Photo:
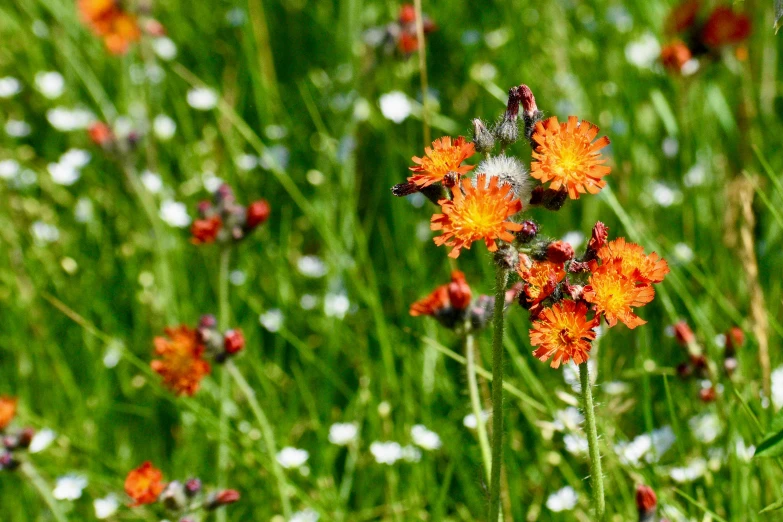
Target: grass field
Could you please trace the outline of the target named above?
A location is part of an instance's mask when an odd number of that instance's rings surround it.
[[[671,521],[780,521],[781,511],[759,512],[783,497],[783,469],[777,456],[751,458],[783,402],[782,308],[783,264],[783,92],[781,35],[775,36],[773,0],[746,0],[735,5],[753,19],[745,56],[728,47],[687,76],[666,71],[657,58],[671,1],[427,2],[422,7],[438,27],[425,40],[429,101],[423,101],[418,53],[406,57],[369,45],[370,30],[396,20],[400,4],[375,0],[130,1],[164,25],[167,39],[145,35],[122,56],[113,56],[82,22],[72,0],[13,0],[0,4],[0,372],[0,395],[19,398],[15,424],[57,434],[46,450],[21,454],[22,468],[0,472],[0,521],[96,520],[95,501],[113,493],[121,506],[109,520],[159,520],[168,517],[154,505],[130,509],[122,488],[128,471],[149,460],[170,480],[198,476],[209,486],[239,490],[242,500],[204,518],[226,521],[485,521],[489,491],[476,432],[463,424],[471,411],[462,340],[431,319],[409,316],[409,305],[448,280],[452,268],[463,270],[475,294],[493,294],[494,270],[487,249],[480,243],[454,261],[433,244],[428,222],[436,208],[422,197],[394,198],[389,189],[406,178],[412,157],[423,154],[426,134],[472,137],[472,118],[494,119],[504,111],[509,86],[528,84],[545,116],[578,116],[595,123],[611,140],[608,185],[600,194],[569,202],[560,212],[529,211],[545,233],[583,246],[595,221],[667,259],[672,271],[640,314],[649,324],[632,331],[622,325],[604,333],[594,354],[596,411],[610,521],[637,520],[635,487],[646,483],[657,493],[660,516]],[[555,370],[531,356],[528,313],[515,305],[507,311],[504,488],[505,520],[593,521],[589,468],[573,368]],[[175,397],[150,368],[154,340],[167,326],[194,325],[209,312],[245,334],[244,352],[206,377],[193,397]],[[218,245],[192,245],[188,228],[199,203],[223,180],[244,205],[264,197],[271,206],[270,219],[231,250],[226,272]],[[141,135],[134,153],[107,152],[89,140],[87,121],[101,121]],[[689,352],[671,334],[676,322],[687,321],[712,370],[683,379],[677,375]],[[746,334],[732,377],[723,370],[725,333],[736,325]],[[491,369],[491,327],[477,335],[480,367]],[[54,487],[67,474],[87,479],[67,501]],[[359,434],[346,445],[334,444],[338,423],[355,423]],[[771,390],[766,392],[759,345],[770,352]],[[528,163],[531,149],[521,141],[508,150]],[[308,451],[304,466],[299,452],[272,456],[286,446]],[[714,401],[701,400],[700,390],[716,390]],[[403,457],[390,465],[378,461],[397,452]],[[479,375],[481,394],[488,399],[489,383]],[[439,434],[439,446],[415,424]]]

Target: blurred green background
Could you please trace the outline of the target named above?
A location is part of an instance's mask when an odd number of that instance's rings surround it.
[[[201,314],[217,312],[218,249],[190,245],[187,228],[172,226],[155,211],[176,222],[181,201],[192,217],[217,177],[233,185],[241,203],[264,197],[273,205],[270,221],[237,248],[232,261],[231,324],[242,329],[249,343],[238,363],[274,427],[276,444],[308,450],[308,471],[287,470],[294,510],[313,509],[324,520],[482,520],[487,496],[475,434],[462,424],[470,410],[464,368],[445,351],[463,352],[459,340],[431,320],[408,317],[409,304],[448,280],[447,250],[433,245],[428,225],[433,207],[419,199],[396,199],[389,193],[424,147],[418,60],[368,46],[366,30],[394,21],[400,6],[395,2],[340,0],[165,1],[150,5],[177,51],[173,57],[149,38],[122,57],[112,57],[83,25],[69,0],[11,0],[0,5],[0,78],[17,78],[22,92],[0,99],[0,162],[6,160],[0,187],[0,393],[20,397],[19,422],[58,433],[53,446],[30,457],[48,483],[67,473],[85,474],[90,481],[80,500],[58,503],[70,520],[94,520],[93,500],[121,490],[127,471],[150,459],[171,479],[197,475],[214,484],[220,376],[208,378],[195,398],[176,399],[148,369],[153,339],[166,325],[195,324]],[[531,212],[547,234],[576,241],[598,221],[665,257],[674,271],[640,314],[649,324],[632,332],[620,326],[601,338],[596,389],[608,487],[608,511],[618,521],[635,519],[634,486],[642,481],[654,487],[671,520],[777,520],[758,511],[780,497],[781,469],[774,459],[749,460],[737,447],[761,440],[750,410],[765,428],[774,408],[763,398],[746,265],[738,235],[745,221],[736,218],[736,180],[753,180],[758,189],[750,235],[758,262],[773,369],[780,364],[781,323],[783,116],[780,37],[773,34],[773,2],[737,2],[754,20],[747,61],[739,61],[729,49],[688,77],[667,74],[656,59],[671,1],[429,2],[423,8],[439,27],[426,39],[433,135],[470,135],[472,117],[494,118],[503,111],[507,88],[524,82],[534,90],[540,110],[563,119],[572,114],[594,122],[612,139],[609,186],[601,195],[570,202],[560,213]],[[562,375],[530,356],[527,314],[517,306],[509,311],[506,377],[525,397],[508,395],[506,467],[513,520],[590,520],[586,455],[573,455],[552,423],[577,397]],[[230,409],[230,485],[242,491],[243,501],[226,509],[228,520],[283,520],[273,476],[245,397],[237,389]],[[57,130],[55,108],[80,109],[144,132],[133,167],[160,175],[159,192],[142,188],[140,201],[118,162],[90,143],[86,130]],[[716,374],[720,392],[716,403],[699,401],[700,380],[679,380],[674,369],[688,358],[666,327],[685,319],[718,367],[722,362],[720,334],[736,324],[748,334],[734,379]],[[0,472],[0,520],[52,520],[42,500],[22,474]],[[414,463],[378,464],[367,449],[374,440],[409,444],[415,423],[439,433],[444,445]],[[677,442],[654,462],[629,463],[614,452],[615,445],[669,425]],[[476,293],[492,291],[492,267],[485,247],[477,246],[457,260]],[[71,148],[87,150],[92,157],[72,186],[55,183],[48,168]],[[359,446],[349,451],[327,441],[333,422],[359,422]],[[379,99],[398,90],[411,114],[398,123],[384,117]],[[190,89],[204,85],[219,93],[221,101],[213,110],[197,110],[187,103]],[[546,505],[550,495],[568,485],[579,495],[573,510],[557,511]],[[35,78],[48,70],[62,74],[63,93],[49,100]],[[698,478],[680,483],[670,473],[702,458],[707,467]],[[161,113],[177,123],[173,138],[162,132],[152,124]],[[693,417],[713,420],[714,438],[705,442]],[[121,509],[116,519],[156,519],[151,513]],[[529,161],[529,147],[521,142],[510,151]],[[478,339],[488,368],[488,333]]]

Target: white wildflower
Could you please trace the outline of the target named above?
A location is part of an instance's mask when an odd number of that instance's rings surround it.
[[[0,160],[0,179],[12,179],[17,176],[20,170],[20,166],[18,162],[12,159],[5,160]]]
[[[22,88],[21,83],[18,79],[11,77],[4,77],[0,79],[0,98],[9,98],[21,92]]]
[[[578,501],[578,496],[575,490],[571,486],[567,486],[549,495],[546,502],[546,507],[550,510],[554,512],[570,511],[575,507]]]
[[[307,255],[299,258],[297,264],[298,271],[304,276],[312,278],[320,278],[327,274],[327,268],[322,259],[317,256],[311,255]]]
[[[715,441],[720,434],[722,429],[720,420],[716,414],[709,412],[697,416],[690,419],[688,423],[696,438],[701,442],[705,444],[709,444]]]
[[[670,476],[675,482],[682,483],[692,482],[703,476],[707,470],[707,464],[705,460],[700,458],[692,461],[685,467],[676,467],[670,468],[669,473]]]
[[[320,517],[319,513],[309,508],[304,510],[293,513],[288,522],[318,522]]]
[[[393,91],[383,95],[379,99],[380,108],[384,117],[396,123],[401,123],[410,116],[412,109],[411,103],[406,95],[399,91]]]
[[[87,478],[81,475],[71,474],[57,479],[53,494],[54,498],[58,500],[66,500],[73,501],[78,500],[81,496],[88,483]]]
[[[186,204],[169,199],[162,201],[159,213],[161,219],[172,227],[181,228],[185,228],[192,222],[187,210]]]
[[[657,39],[653,34],[648,32],[643,35],[639,38],[627,44],[625,48],[625,55],[628,62],[639,68],[650,68],[655,64],[659,57],[661,49],[660,45]]]
[[[64,91],[65,83],[63,76],[58,72],[52,71],[50,72],[41,72],[35,75],[35,82],[37,90],[47,98],[50,99],[55,99],[61,96]]]
[[[293,469],[302,467],[306,463],[309,458],[309,453],[305,450],[292,447],[285,447],[280,451],[279,451],[276,457],[278,463],[285,469]]]
[[[354,423],[336,423],[330,426],[328,440],[333,444],[340,446],[346,446],[356,441],[358,434],[358,426]]]
[[[158,139],[162,141],[168,141],[174,136],[177,126],[173,119],[164,114],[158,114],[153,121],[153,132]]]
[[[187,92],[187,103],[193,108],[197,110],[207,111],[216,108],[218,101],[218,94],[212,89],[204,87],[196,87]]]
[[[116,513],[120,504],[118,499],[115,494],[110,494],[103,498],[95,499],[93,503],[96,517],[100,520],[107,519]]]
[[[45,450],[53,443],[56,438],[56,433],[50,429],[46,428],[36,432],[36,433],[30,443],[28,450],[31,453],[38,453]]]
[[[417,424],[412,427],[411,434],[414,444],[426,450],[437,450],[442,446],[442,442],[438,434],[430,430],[423,425]]]
[[[166,61],[173,60],[177,55],[177,45],[169,38],[164,36],[153,39],[153,50],[160,58]]]
[[[402,458],[402,448],[399,443],[391,441],[389,442],[381,442],[375,441],[370,446],[370,452],[378,463],[383,464],[392,465]]]
[[[280,330],[284,321],[284,317],[282,311],[279,309],[270,309],[259,316],[259,322],[267,331],[274,333]]]
[[[142,183],[147,190],[148,191],[153,194],[156,194],[160,192],[163,186],[163,182],[160,175],[149,170],[145,170],[140,177]]]
[[[324,313],[330,317],[335,317],[339,319],[343,319],[350,308],[350,302],[347,296],[343,293],[327,293],[324,299]]]
[[[466,415],[463,420],[463,424],[466,428],[471,429],[477,429],[477,420],[475,414],[471,413]],[[481,412],[481,419],[485,422],[489,419],[490,413],[485,410]]]
[[[9,136],[18,138],[25,137],[31,134],[32,130],[31,125],[24,121],[12,119],[8,119],[5,126],[5,131]]]

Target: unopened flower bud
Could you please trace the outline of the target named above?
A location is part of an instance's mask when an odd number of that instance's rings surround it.
[[[227,205],[233,204],[235,202],[235,198],[233,190],[228,184],[224,183],[219,187],[215,193],[215,199],[218,204]]]
[[[0,455],[0,470],[8,470],[10,471],[15,469],[19,466],[19,462],[14,459],[12,453],[8,452],[2,452]]]
[[[195,220],[191,227],[191,242],[194,244],[206,244],[215,242],[222,227],[222,219],[218,216],[211,217],[213,218]]]
[[[400,9],[398,20],[400,24],[407,24],[415,22],[416,16],[415,7],[411,4],[404,4]]]
[[[532,190],[531,194],[530,205],[535,206],[542,205],[544,202],[544,197],[546,193],[546,189],[542,186],[537,186]]]
[[[444,175],[442,180],[443,186],[447,188],[454,187],[458,183],[459,179],[459,174],[455,172],[449,172]]]
[[[198,478],[191,478],[186,482],[185,487],[185,493],[190,497],[197,495],[201,491],[202,487],[202,481]]]
[[[180,511],[186,506],[187,502],[184,485],[178,481],[171,481],[165,488],[160,495],[159,500],[165,508],[171,511]]]
[[[36,433],[34,429],[30,427],[24,427],[18,436],[18,447],[20,448],[27,449],[30,445]]]
[[[608,237],[608,227],[603,223],[599,221],[594,225],[591,237],[588,243],[584,261],[595,259],[600,248],[604,246]]]
[[[699,396],[702,402],[706,403],[713,402],[716,400],[717,393],[714,387],[710,386],[709,388],[704,388],[699,391]]]
[[[216,328],[217,324],[217,318],[212,314],[205,314],[200,317],[199,324],[198,323],[199,328],[207,328],[209,329]]]
[[[505,245],[498,248],[498,249],[494,254],[494,260],[498,267],[508,270],[515,270],[519,262],[519,256],[516,250],[507,245]]]
[[[530,88],[526,85],[522,84],[517,89],[518,96],[522,107],[523,113],[526,116],[532,117],[539,112],[536,103],[535,98]]]
[[[649,486],[643,485],[638,485],[636,492],[636,503],[639,516],[639,522],[653,522],[656,516],[657,502],[657,498],[653,490]]]
[[[552,188],[547,190],[547,194],[545,194],[545,200],[544,204],[546,209],[553,211],[557,211],[561,209],[565,202],[568,198],[568,194],[567,189],[563,188],[555,192]]]
[[[572,261],[568,266],[568,271],[571,273],[582,273],[589,272],[590,268],[588,263],[576,261]]]
[[[216,493],[211,494],[207,500],[206,507],[209,510],[213,510],[223,506],[237,502],[240,498],[240,493],[235,490],[223,490]]]
[[[90,125],[88,129],[88,133],[90,138],[93,143],[101,147],[106,148],[110,147],[114,141],[114,134],[111,128],[105,123],[101,122],[97,122]]]
[[[242,350],[245,345],[245,340],[241,330],[227,330],[224,335],[224,348],[226,353],[230,355],[235,354]]]
[[[562,264],[574,258],[575,253],[573,247],[568,243],[564,241],[553,241],[548,246],[546,252],[548,262],[549,261],[558,264]]]
[[[495,144],[495,138],[491,132],[487,128],[484,122],[478,118],[473,120],[474,132],[473,141],[476,151],[480,153],[487,153],[493,151]]]
[[[266,200],[259,200],[252,203],[247,207],[246,218],[246,227],[251,230],[264,223],[268,219],[270,212],[270,207]]]
[[[726,353],[734,353],[737,348],[741,348],[744,344],[745,340],[744,332],[737,326],[730,328],[726,335]]]
[[[566,294],[574,300],[580,300],[584,292],[584,286],[580,285],[572,285],[566,282],[563,288]]]
[[[680,321],[673,326],[675,338],[680,345],[686,346],[695,341],[695,336],[688,324],[684,321]]]
[[[521,100],[522,102],[521,92],[519,87],[510,87],[508,94],[508,99],[506,111],[504,115],[504,119],[511,120],[516,120],[518,116],[519,108]]]
[[[470,305],[471,299],[471,290],[465,279],[464,274],[460,271],[452,271],[451,281],[448,285],[448,294],[452,309],[453,308],[460,311],[465,309]]]
[[[530,220],[526,220],[521,223],[522,228],[516,235],[517,239],[520,243],[524,244],[528,243],[534,239],[538,233],[539,229],[538,224]]]

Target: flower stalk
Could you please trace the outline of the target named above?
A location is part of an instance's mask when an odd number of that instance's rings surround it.
[[[228,438],[228,428],[227,405],[230,393],[230,377],[226,367],[222,369],[220,383],[219,422],[218,470],[217,485],[219,489],[226,486],[228,471],[229,450],[227,442]],[[218,326],[221,331],[225,331],[229,326],[229,299],[228,292],[230,257],[231,251],[230,247],[226,246],[221,250],[219,264],[218,287],[219,306],[218,311]],[[225,522],[226,514],[223,509],[217,512],[217,521]]]
[[[483,415],[483,410],[480,398],[477,379],[476,364],[476,348],[475,337],[468,324],[466,331],[465,338],[465,348],[466,368],[471,405],[473,414],[476,419],[476,428],[483,462],[488,482],[491,479],[491,450],[485,422]]]
[[[496,271],[496,282],[493,318],[493,337],[492,370],[493,377],[492,388],[492,458],[490,486],[489,522],[498,522],[500,514],[500,484],[503,447],[503,344],[504,324],[505,292],[508,276],[508,270],[498,265]]]
[[[605,503],[604,488],[602,470],[595,417],[595,412],[591,388],[588,365],[587,360],[579,365],[579,370],[584,413],[588,443],[589,448],[590,468],[590,474],[593,493],[593,502],[596,514],[596,520],[600,522],[605,519]]]
[[[35,488],[50,510],[54,519],[58,522],[66,522],[67,519],[57,501],[52,495],[50,487],[38,472],[34,465],[31,462],[27,461],[22,463],[20,470],[28,479]]]

